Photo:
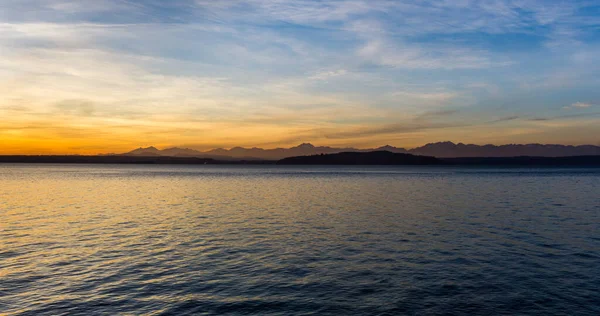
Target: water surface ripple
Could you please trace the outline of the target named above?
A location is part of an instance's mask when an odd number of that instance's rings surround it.
[[[600,315],[600,169],[505,169],[426,167],[153,166],[82,165],[0,165],[0,315],[104,315],[127,314],[178,315],[509,315]]]

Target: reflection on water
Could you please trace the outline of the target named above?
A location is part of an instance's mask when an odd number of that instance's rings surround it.
[[[194,314],[326,315],[471,314],[561,314],[600,315],[600,169],[486,169],[476,168],[382,167],[164,166],[0,165],[0,314],[19,315],[119,313]]]

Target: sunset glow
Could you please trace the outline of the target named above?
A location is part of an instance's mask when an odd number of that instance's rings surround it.
[[[387,144],[410,148],[430,142],[449,141],[483,144],[529,143],[600,144],[600,6],[584,1],[345,1],[263,0],[237,1],[119,1],[8,0],[0,3],[0,154],[87,154],[123,152],[142,146],[179,146],[203,150],[238,146],[271,148],[309,142],[320,145],[368,148]]]

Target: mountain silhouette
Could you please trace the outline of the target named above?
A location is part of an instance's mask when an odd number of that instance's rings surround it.
[[[141,147],[127,153],[126,155],[129,156],[168,156],[167,154],[163,154],[163,151],[159,150],[152,146],[151,147],[143,148]]]
[[[218,148],[203,152],[194,149],[173,147],[161,150],[154,147],[139,148],[120,155],[125,156],[145,156],[192,157],[222,160],[278,160],[289,157],[339,153],[344,152],[363,152],[384,151],[442,158],[469,157],[513,157],[520,156],[553,157],[600,155],[600,146],[586,145],[576,146],[566,145],[544,144],[479,145],[448,142],[429,143],[423,146],[407,150],[408,149],[387,145],[376,148],[366,149],[358,149],[349,147],[339,148],[324,146],[315,146],[309,143],[303,143],[297,146],[289,148],[276,148],[272,149],[235,147],[230,149]]]

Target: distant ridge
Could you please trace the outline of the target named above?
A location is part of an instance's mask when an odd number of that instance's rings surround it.
[[[583,156],[600,155],[600,147],[591,145],[572,146],[568,145],[544,144],[512,144],[496,146],[491,144],[480,146],[480,145],[446,142],[441,142],[437,143],[431,143],[408,151],[412,153],[443,158],[466,157],[515,157],[519,156],[552,157]]]
[[[229,149],[218,148],[204,152],[186,148],[180,148],[176,147],[159,150],[154,147],[140,148],[119,155],[126,156],[148,156],[193,157],[217,159],[223,160],[234,159],[259,160],[277,160],[289,157],[319,154],[326,154],[344,152],[368,152],[378,150],[386,150],[391,152],[404,153],[408,152],[403,148],[397,148],[390,146],[385,146],[380,148],[370,149],[342,148],[336,148],[324,146],[315,146],[309,143],[304,143],[294,147],[288,148],[264,149],[255,147],[251,148],[236,147]]]
[[[541,144],[478,145],[448,142],[431,143],[412,149],[408,149],[387,145],[372,149],[339,148],[324,146],[315,146],[309,143],[303,143],[295,147],[287,148],[264,149],[255,147],[251,148],[236,147],[229,149],[218,148],[203,152],[194,149],[173,147],[161,150],[154,147],[139,148],[119,155],[124,156],[153,157],[157,156],[178,157],[192,157],[223,160],[278,160],[289,157],[339,153],[344,152],[361,152],[384,151],[442,158],[488,157],[513,157],[520,156],[553,157],[584,156],[600,155],[600,146],[588,145],[573,146],[569,145]]]

